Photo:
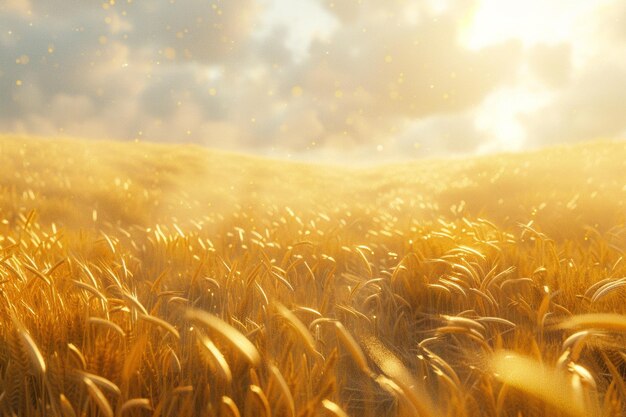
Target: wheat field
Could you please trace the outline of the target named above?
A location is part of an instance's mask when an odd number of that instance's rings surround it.
[[[626,142],[603,141],[524,153],[451,160],[410,162],[371,167],[344,167],[276,161],[185,146],[3,136],[0,141],[0,408],[5,416],[265,416],[424,416],[626,416]]]

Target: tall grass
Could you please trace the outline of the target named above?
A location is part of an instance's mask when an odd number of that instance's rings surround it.
[[[0,188],[0,414],[10,416],[477,416],[618,416],[626,414],[624,287],[626,239],[626,148],[622,141],[447,163],[429,162],[358,170],[300,165],[202,151],[194,148],[6,138],[0,141]]]

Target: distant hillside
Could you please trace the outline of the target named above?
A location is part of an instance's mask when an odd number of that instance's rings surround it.
[[[306,213],[347,211],[370,218],[393,213],[393,222],[405,223],[410,221],[431,222],[441,218],[482,217],[504,227],[532,221],[556,236],[580,232],[586,225],[604,232],[614,224],[623,224],[626,211],[626,142],[597,142],[516,154],[507,154],[458,160],[421,161],[359,169],[278,161],[215,151],[191,145],[169,145],[0,136],[0,217],[9,222],[35,209],[41,222],[74,228],[148,226],[158,223],[175,223],[183,227],[193,220],[215,224],[245,207],[266,208],[256,211],[257,220],[269,220],[275,212],[284,212],[285,206],[306,218]]]

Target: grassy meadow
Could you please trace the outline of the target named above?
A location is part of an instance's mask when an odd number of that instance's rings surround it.
[[[284,417],[343,416],[623,416],[626,408],[626,141],[602,141],[530,152],[451,160],[434,160],[356,168],[277,161],[184,146],[2,136],[0,146],[0,414],[8,416],[172,416]]]

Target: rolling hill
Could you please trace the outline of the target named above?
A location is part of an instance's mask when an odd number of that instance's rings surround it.
[[[421,161],[376,167],[350,168],[328,165],[313,165],[258,158],[210,150],[192,145],[168,145],[35,138],[1,137],[0,142],[0,208],[10,216],[36,209],[42,222],[66,225],[73,228],[99,228],[109,223],[124,227],[135,225],[142,226],[204,218],[209,222],[238,210],[272,206],[313,213],[317,211],[343,211],[346,205],[354,212],[386,212],[391,206],[398,221],[432,222],[441,218],[484,217],[506,228],[533,220],[557,235],[566,234],[585,226],[606,230],[623,221],[626,177],[625,142],[601,142],[558,147],[532,152],[481,157],[462,160]],[[95,209],[99,221],[92,221]]]

